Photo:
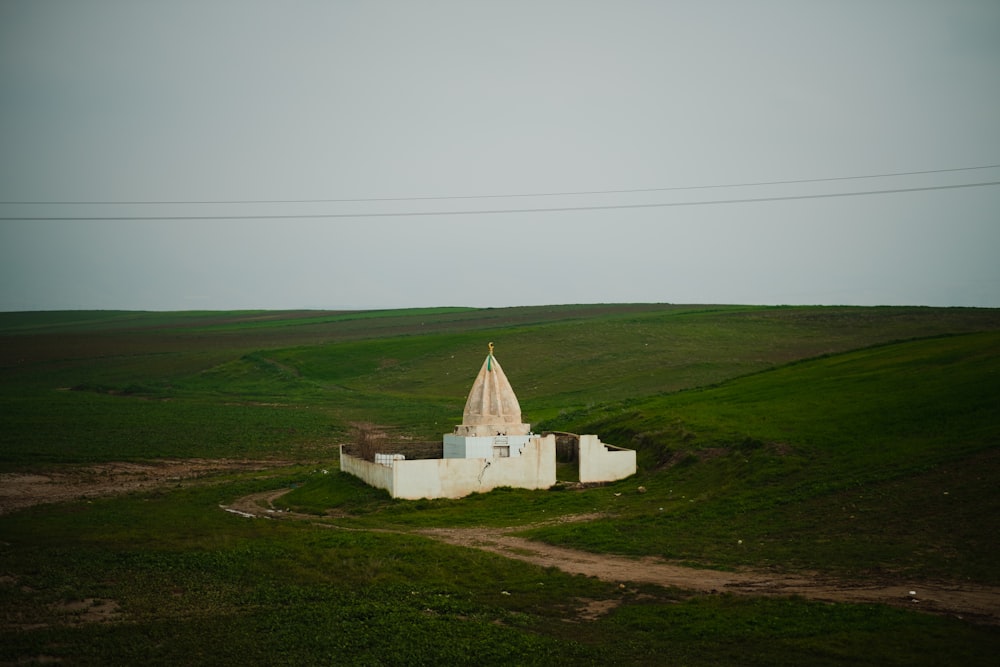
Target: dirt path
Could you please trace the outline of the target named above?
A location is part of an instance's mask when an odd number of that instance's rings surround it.
[[[525,529],[518,527],[506,529],[465,528],[429,529],[420,533],[451,544],[481,549],[526,562],[619,583],[647,583],[707,593],[727,593],[751,595],[799,595],[810,599],[852,603],[878,603],[955,616],[979,623],[1000,624],[1000,588],[935,582],[903,581],[895,585],[837,580],[833,578],[748,570],[730,571],[707,570],[684,567],[651,557],[635,558],[587,552],[536,542],[509,534]]]
[[[925,581],[871,582],[837,580],[831,577],[748,570],[728,572],[690,568],[654,558],[633,558],[580,551],[533,541],[513,535],[527,526],[504,528],[444,528],[413,531],[449,544],[480,549],[513,559],[624,584],[647,583],[705,593],[727,593],[751,595],[795,595],[832,602],[879,603],[962,618],[973,622],[1000,625],[1000,587]],[[0,515],[37,504],[103,496],[184,483],[195,483],[198,479],[223,472],[264,470],[288,464],[272,461],[215,460],[192,459],[143,463],[110,463],[38,474],[0,473]],[[328,528],[341,528],[332,522],[339,514],[332,512],[325,517],[288,512],[276,501],[289,490],[285,488],[246,496],[221,509],[248,518],[308,520]],[[561,520],[590,521],[597,517],[582,515]]]
[[[905,580],[898,583],[847,581],[825,576],[749,570],[725,571],[689,568],[651,557],[635,558],[588,552],[536,542],[511,534],[525,530],[529,525],[506,528],[437,528],[411,531],[453,545],[480,549],[518,560],[626,585],[644,583],[705,593],[728,593],[746,595],[800,596],[816,600],[846,603],[877,603],[955,617],[978,623],[1000,625],[1000,588],[969,584]],[[288,490],[284,489],[245,496],[224,509],[242,516],[282,519],[309,520],[326,527],[340,528],[314,515],[300,514],[282,509],[275,501]],[[560,521],[588,521],[598,517],[592,515],[560,518]]]
[[[229,505],[219,505],[225,511],[249,518],[292,518],[302,520],[317,520],[316,515],[289,512],[279,506],[275,506],[274,501],[291,490],[283,487],[282,489],[256,493],[239,498]]]

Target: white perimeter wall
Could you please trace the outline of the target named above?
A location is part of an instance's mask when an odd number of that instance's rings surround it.
[[[349,473],[361,479],[371,486],[392,491],[393,468],[384,464],[371,462],[345,454],[341,444],[340,451],[340,469],[344,472]]]
[[[597,435],[580,435],[579,440],[579,481],[582,483],[615,481],[629,476],[635,473],[637,468],[635,451],[602,444]]]
[[[556,483],[555,450],[555,435],[543,437],[534,436],[524,445],[520,456],[496,458],[457,458],[395,461],[391,467],[362,460],[340,452],[340,470],[357,476],[370,485],[387,490],[392,497],[406,499],[437,498],[459,498],[477,492],[486,492],[502,486],[532,489],[547,489]]]

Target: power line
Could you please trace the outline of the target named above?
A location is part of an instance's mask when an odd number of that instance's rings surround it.
[[[0,221],[132,221],[155,220],[173,221],[188,220],[231,220],[298,219],[371,218],[437,216],[514,214],[533,213],[637,209],[754,203],[907,193],[925,191],[945,190],[1000,185],[1000,181],[972,183],[832,193],[822,193],[749,198],[632,204],[628,204],[496,209],[351,213],[221,215],[158,215],[136,216],[18,216],[0,217]]]
[[[0,204],[11,205],[211,205],[276,204],[337,203],[465,200],[573,196],[616,194],[624,194],[765,186],[831,182],[959,172],[999,168],[1000,164],[941,169],[804,179],[734,183],[725,184],[579,191],[525,193],[514,193],[491,195],[467,195],[363,198],[262,200],[166,200],[102,201],[96,200],[64,201],[5,201]]]

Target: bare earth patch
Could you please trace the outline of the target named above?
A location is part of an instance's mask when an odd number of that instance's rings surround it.
[[[286,464],[270,461],[183,459],[148,462],[112,462],[39,473],[0,473],[0,515],[40,504],[119,494],[159,487],[172,483],[181,483],[224,472],[265,470]]]
[[[117,601],[105,599],[87,598],[79,601],[65,602],[52,606],[53,611],[62,616],[68,618],[71,624],[82,624],[108,622],[116,620],[122,615]]]

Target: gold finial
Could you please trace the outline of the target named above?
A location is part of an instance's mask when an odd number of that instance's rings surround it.
[[[494,348],[494,344],[493,342],[489,342],[488,345],[489,350],[489,354],[492,355],[493,353]]]

